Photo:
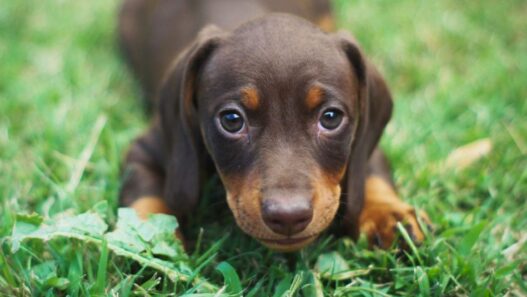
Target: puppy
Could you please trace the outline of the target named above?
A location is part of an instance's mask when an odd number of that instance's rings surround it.
[[[134,207],[141,216],[158,212],[174,214],[182,223],[195,210],[204,181],[218,173],[226,192],[227,202],[239,227],[245,232],[268,247],[285,252],[298,250],[315,240],[334,220],[339,207],[343,215],[339,223],[346,234],[356,238],[362,230],[373,244],[388,248],[396,238],[395,223],[402,221],[415,241],[422,241],[423,235],[414,209],[399,199],[395,192],[387,161],[376,145],[392,113],[392,98],[384,80],[374,66],[368,62],[354,39],[346,33],[327,33],[331,28],[329,1],[277,0],[125,0],[120,14],[119,35],[122,48],[133,72],[141,84],[147,104],[153,109],[153,120],[148,131],[133,142],[125,160],[123,184],[120,196],[121,205]]]

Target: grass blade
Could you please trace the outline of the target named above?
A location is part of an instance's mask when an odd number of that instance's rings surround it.
[[[227,287],[226,289],[227,293],[231,294],[234,296],[241,296],[242,292],[242,288],[240,280],[238,275],[233,267],[227,262],[222,262],[215,268],[220,272],[221,272],[224,278],[224,282]]]
[[[101,253],[98,264],[96,280],[93,290],[93,293],[97,295],[103,295],[106,287],[107,279],[108,258],[109,254],[108,249],[108,244],[106,240],[102,240]]]

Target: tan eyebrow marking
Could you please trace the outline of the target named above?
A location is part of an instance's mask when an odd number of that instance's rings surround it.
[[[335,22],[331,14],[327,13],[317,19],[316,23],[323,31],[328,32],[334,32],[336,28]]]
[[[256,89],[252,87],[247,87],[242,89],[242,96],[241,101],[243,105],[247,108],[251,110],[255,110],[259,107],[260,103],[260,98],[259,98],[257,89]]]
[[[307,107],[311,110],[315,109],[322,101],[323,94],[323,90],[318,86],[314,86],[309,89],[309,90],[306,97],[306,101]]]

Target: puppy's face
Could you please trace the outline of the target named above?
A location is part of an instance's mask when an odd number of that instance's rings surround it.
[[[291,251],[299,249],[311,242],[332,222],[338,208],[341,192],[340,183],[345,173],[358,119],[358,83],[346,56],[333,37],[300,20],[277,16],[249,23],[235,31],[221,43],[204,65],[198,77],[197,100],[201,132],[206,146],[214,161],[227,193],[228,204],[242,230],[269,247],[282,251]]]

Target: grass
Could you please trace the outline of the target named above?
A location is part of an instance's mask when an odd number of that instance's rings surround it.
[[[412,204],[427,211],[436,227],[424,244],[407,252],[368,250],[364,240],[356,242],[327,235],[301,253],[287,256],[270,252],[240,232],[226,211],[214,221],[207,220],[216,210],[201,206],[195,221],[194,238],[200,238],[200,249],[185,260],[194,278],[208,281],[223,294],[255,296],[440,296],[527,296],[527,211],[527,17],[527,4],[523,1],[365,1],[338,0],[336,6],[340,26],[353,31],[368,55],[383,70],[396,98],[395,114],[381,143],[393,162],[396,182],[403,197]],[[0,18],[0,295],[168,295],[197,294],[205,290],[195,281],[172,281],[164,274],[125,256],[117,256],[106,241],[88,242],[77,239],[59,238],[44,242],[36,240],[25,241],[17,252],[11,252],[12,234],[17,215],[36,212],[49,222],[65,216],[83,213],[105,200],[109,207],[100,209],[100,216],[112,226],[116,221],[120,161],[129,142],[146,127],[148,120],[142,113],[137,87],[127,72],[116,48],[114,35],[117,3],[113,1],[67,1],[53,0],[31,1],[3,0]],[[440,165],[455,148],[481,138],[490,138],[494,148],[489,155],[463,171],[453,172]],[[212,181],[204,201],[221,197]],[[327,267],[334,273],[323,273]]]

